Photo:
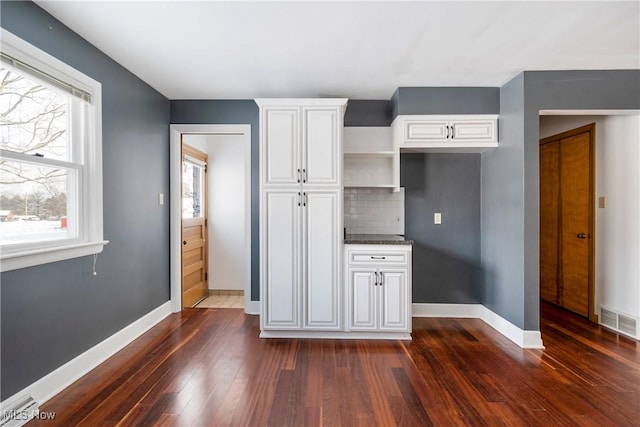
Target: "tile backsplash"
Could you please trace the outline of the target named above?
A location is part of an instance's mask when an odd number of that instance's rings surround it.
[[[404,188],[400,188],[400,192],[393,192],[388,189],[362,188],[344,188],[344,225],[348,234],[404,234]]]

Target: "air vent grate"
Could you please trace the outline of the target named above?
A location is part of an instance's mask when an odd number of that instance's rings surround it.
[[[601,313],[600,320],[602,324],[611,328],[616,329],[617,329],[618,325],[617,324],[617,313],[614,312],[605,308],[601,307]]]
[[[2,408],[0,420],[0,427],[16,427],[24,425],[38,414],[39,404],[30,396],[25,396],[25,397],[8,406],[9,407],[3,406]]]
[[[638,328],[640,322],[638,318],[618,312],[602,306],[600,308],[600,322],[602,325],[615,330],[619,332],[637,339],[640,339],[640,328]]]
[[[631,317],[619,313],[618,318],[618,329],[623,332],[632,336],[636,336],[637,328],[637,320]]]

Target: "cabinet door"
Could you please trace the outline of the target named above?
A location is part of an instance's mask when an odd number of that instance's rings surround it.
[[[447,128],[448,122],[444,120],[405,120],[405,143],[410,145],[410,143],[419,143],[440,141],[447,141],[448,134],[448,130]]]
[[[407,269],[382,269],[381,272],[381,303],[381,313],[380,330],[408,331],[409,327],[408,310],[409,302],[408,298],[407,273]]]
[[[262,309],[263,329],[295,329],[301,327],[300,316],[299,287],[300,279],[299,265],[301,208],[298,204],[300,199],[298,191],[274,190],[267,190],[264,195],[264,203],[263,238],[262,255],[263,263]]]
[[[496,120],[454,120],[450,122],[452,129],[452,135],[451,135],[453,142],[493,142],[497,141],[496,134]]]
[[[263,182],[267,185],[297,185],[301,176],[300,167],[300,152],[299,109],[295,107],[281,108],[268,107],[263,110],[262,119],[263,139],[261,149],[264,154],[263,161]]]
[[[339,108],[303,108],[304,120],[303,133],[304,137],[303,152],[303,177],[304,183],[311,185],[334,186],[340,186],[340,167],[342,154],[340,117]]]
[[[348,326],[349,330],[375,330],[377,327],[377,307],[376,294],[377,288],[373,269],[362,268],[364,269],[349,269],[348,282],[349,301],[348,314]]]
[[[305,261],[303,265],[305,281],[304,297],[305,303],[304,327],[310,329],[333,330],[339,330],[341,326],[339,313],[340,301],[339,287],[341,274],[341,233],[339,203],[341,196],[341,191],[331,191],[316,190],[303,192],[303,210],[305,221]]]

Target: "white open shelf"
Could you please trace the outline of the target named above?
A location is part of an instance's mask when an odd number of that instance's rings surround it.
[[[399,192],[399,151],[393,147],[392,131],[390,127],[344,127],[344,186],[355,188],[388,188]]]

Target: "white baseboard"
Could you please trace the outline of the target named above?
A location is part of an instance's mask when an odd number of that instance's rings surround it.
[[[244,310],[246,314],[255,315],[260,315],[260,301],[250,301],[249,304],[245,303],[245,310]]]
[[[461,318],[476,318],[480,319],[522,348],[537,349],[544,349],[540,332],[523,330],[518,327],[481,304],[446,304],[412,303],[412,310],[413,317],[438,317]]]
[[[0,403],[0,407],[5,408],[9,407],[15,402],[25,396],[31,395],[40,405],[47,401],[130,343],[168,316],[171,312],[171,302],[170,300],[101,342],[14,395]]]

